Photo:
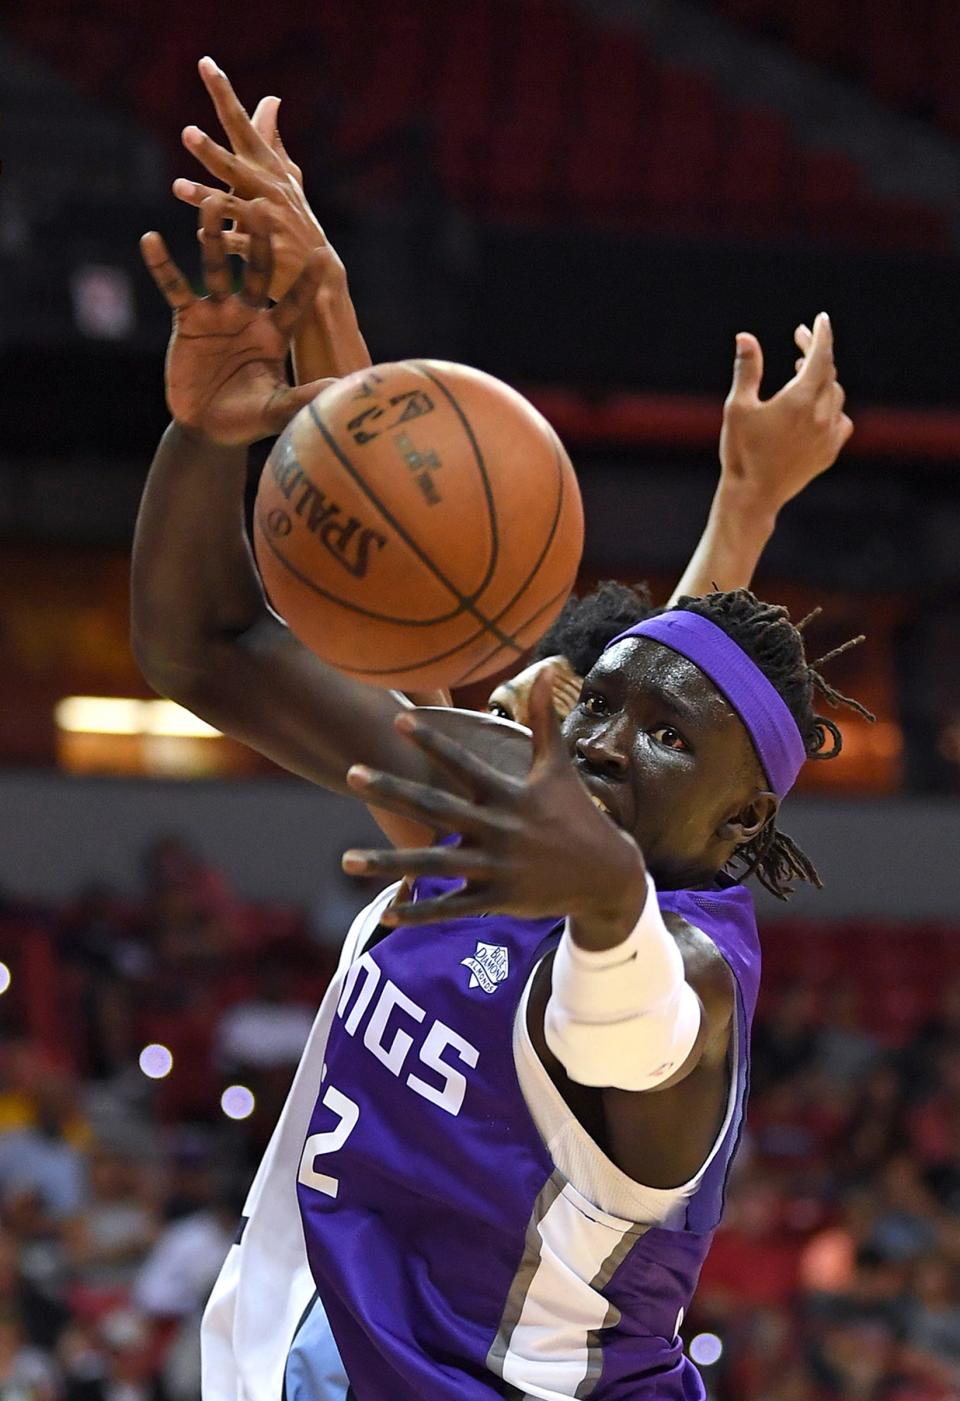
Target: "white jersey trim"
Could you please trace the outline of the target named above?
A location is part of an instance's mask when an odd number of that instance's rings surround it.
[[[539,964],[531,973],[516,1013],[513,1038],[514,1059],[524,1099],[542,1139],[559,1171],[586,1199],[602,1212],[645,1226],[681,1227],[686,1207],[720,1149],[732,1121],[737,1103],[737,1069],[740,1051],[736,1018],[733,1025],[730,1090],[724,1119],[710,1152],[693,1178],[673,1189],[660,1189],[639,1184],[629,1177],[602,1151],[571,1112],[547,1072],[529,1036],[526,1008]]]
[[[380,893],[353,921],[343,945],[338,966],[320,1006],[283,1109],[247,1197],[244,1214],[247,1219],[240,1244],[232,1246],[207,1304],[201,1326],[201,1390],[204,1401],[277,1401],[281,1397],[290,1348],[316,1290],[307,1257],[297,1195],[297,1172],[321,1080],[328,1034],[346,973],[367,937],[378,927],[382,914],[399,889],[399,881]]]

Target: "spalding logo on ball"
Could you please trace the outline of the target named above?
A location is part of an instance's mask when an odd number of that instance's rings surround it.
[[[523,396],[484,372],[449,362],[419,360],[380,365],[336,381],[297,415],[274,446],[262,474],[255,506],[254,543],[257,562],[271,604],[300,639],[325,661],[361,680],[378,686],[423,690],[474,682],[517,661],[553,621],[573,587],[584,542],[582,504],[573,468],[553,428]]]

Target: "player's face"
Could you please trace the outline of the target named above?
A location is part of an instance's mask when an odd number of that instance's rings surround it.
[[[721,832],[766,786],[748,735],[732,708],[694,664],[651,639],[628,639],[604,653],[584,681],[581,696],[562,728],[574,762],[592,795],[603,803],[615,822],[634,836],[656,881],[664,887],[701,883],[714,874],[731,854],[730,836]]]
[[[535,679],[546,666],[553,667],[554,685],[553,691],[554,706],[560,718],[564,720],[577,701],[582,683],[582,678],[576,674],[565,657],[556,655],[532,664],[513,677],[497,686],[491,693],[486,706],[488,713],[525,725],[529,725],[529,695]]]

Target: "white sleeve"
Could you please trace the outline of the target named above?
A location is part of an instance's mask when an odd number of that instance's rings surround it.
[[[613,948],[597,952],[577,947],[566,925],[553,963],[551,995],[546,1006],[545,1040],[573,1080],[586,1085],[640,1091],[657,1087],[683,1065],[697,1041],[703,1008],[695,991],[686,981],[681,953],[660,912],[653,880],[649,875],[647,897],[639,920],[627,939]]]

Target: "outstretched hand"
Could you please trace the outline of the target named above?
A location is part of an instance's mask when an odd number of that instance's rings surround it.
[[[277,305],[270,308],[268,291],[273,271],[273,256],[266,212],[258,200],[249,209],[250,247],[241,290],[234,293],[224,236],[225,196],[218,194],[203,200],[199,217],[204,235],[202,257],[207,296],[198,297],[170,256],[162,236],[156,232],[145,233],[140,243],[143,260],[173,313],[173,326],[165,364],[166,401],[174,420],[224,446],[245,445],[280,432],[296,412],[332,381],[324,380],[293,388],[287,383],[285,365],[292,335],[309,309],[322,273],[317,258],[309,260]]]
[[[254,200],[264,200],[273,242],[274,263],[269,286],[269,296],[278,301],[290,287],[310,254],[319,249],[321,279],[338,283],[346,279],[343,264],[324,233],[304,194],[302,172],[285,151],[277,124],[280,99],[274,96],[262,98],[251,119],[235,94],[227,75],[208,56],[199,61],[198,69],[232,149],[226,150],[195,124],[185,127],[182,136],[184,147],[216,178],[230,187],[228,192],[182,177],[173,182],[173,192],[181,201],[199,207],[203,200],[215,194],[225,197],[224,218],[234,221],[234,227],[222,235],[227,252],[248,259],[251,247],[250,211]],[[201,243],[206,235],[200,230]]]
[[[465,883],[433,899],[395,904],[384,917],[384,923],[416,925],[486,913],[501,913],[527,918],[571,916],[611,932],[610,944],[627,936],[642,908],[646,891],[644,862],[635,842],[595,806],[569,759],[552,702],[552,677],[547,670],[537,678],[529,698],[534,757],[528,777],[521,779],[506,776],[433,728],[413,711],[401,712],[395,723],[468,797],[357,766],[349,770],[348,783],[367,802],[461,839],[458,845],[409,850],[346,851],[342,867],[350,874],[378,874],[388,878],[426,876],[454,879]]]
[[[794,377],[769,400],[760,400],[763,365],[762,349],[755,335],[739,333],[732,387],[725,403],[720,445],[722,472],[727,481],[748,491],[755,502],[773,514],[833,464],[853,430],[853,423],[844,411],[845,393],[837,379],[831,323],[826,313],[819,313],[811,330],[799,325],[794,336],[800,353]]]

